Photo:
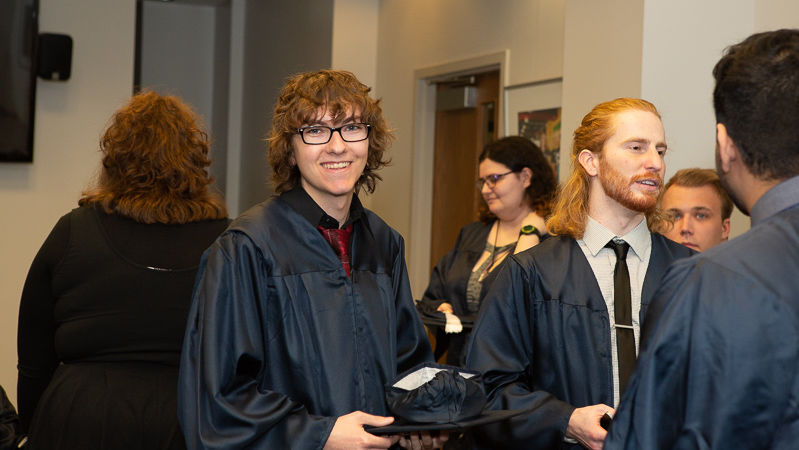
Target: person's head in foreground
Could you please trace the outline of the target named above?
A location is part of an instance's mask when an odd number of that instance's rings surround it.
[[[748,216],[753,205],[767,189],[778,182],[799,174],[799,91],[799,30],[788,29],[755,34],[729,48],[712,71],[716,82],[713,95],[717,126],[716,167],[722,183],[737,207]]]

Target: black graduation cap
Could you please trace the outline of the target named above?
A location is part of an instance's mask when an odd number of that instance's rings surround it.
[[[367,427],[366,431],[375,434],[396,434],[414,431],[435,430],[458,430],[499,421],[521,413],[516,410],[485,410],[486,398],[480,372],[465,370],[457,367],[425,362],[397,376],[386,388],[386,399],[389,410],[396,416],[395,423],[382,427]]]

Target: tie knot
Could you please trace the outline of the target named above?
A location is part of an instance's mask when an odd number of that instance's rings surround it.
[[[353,229],[352,224],[349,225],[349,226],[343,229],[331,228],[325,228],[321,226],[317,227],[320,231],[325,239],[337,254],[339,255],[347,253],[351,234]]]
[[[350,259],[348,254],[350,239],[353,229],[353,224],[351,223],[346,228],[342,229],[333,228],[331,229],[326,228],[321,225],[317,227],[327,242],[332,248],[340,260],[348,276],[350,276]]]
[[[613,249],[615,253],[618,260],[626,260],[627,254],[630,247],[629,244],[622,240],[617,241],[612,239],[607,243],[605,247]]]

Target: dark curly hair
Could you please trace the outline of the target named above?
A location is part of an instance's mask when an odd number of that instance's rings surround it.
[[[479,162],[489,159],[506,166],[514,172],[518,172],[527,167],[533,172],[530,184],[525,190],[525,199],[532,210],[545,219],[550,213],[552,205],[557,189],[557,182],[554,169],[538,146],[529,139],[521,136],[510,136],[498,140],[487,145],[479,156]],[[482,199],[479,210],[480,220],[485,223],[490,223],[497,218],[489,209]]]
[[[766,180],[776,180],[788,178],[799,174],[799,153],[796,146],[799,141],[799,51],[799,29],[784,29],[775,31],[754,34],[738,44],[729,47],[713,69],[715,84],[713,99],[717,122],[725,125],[728,133],[738,147],[743,161],[756,177]]]
[[[208,137],[198,124],[198,119],[194,112],[177,97],[145,91],[134,96],[115,113],[100,142],[102,157],[102,167],[95,185],[84,191],[78,203],[82,206],[93,205],[110,214],[115,213],[142,223],[180,224],[228,217],[224,201],[220,195],[210,191],[209,186],[213,181],[207,169],[210,165]]]
[[[300,173],[293,159],[294,150],[292,144],[292,139],[300,127],[315,122],[328,112],[335,120],[344,120],[349,113],[359,114],[359,120],[371,126],[368,155],[366,165],[355,187],[356,191],[363,187],[370,193],[374,191],[377,181],[382,179],[375,171],[390,163],[383,155],[389,147],[393,136],[387,125],[382,113],[379,100],[374,100],[369,96],[370,88],[362,83],[351,72],[335,70],[324,70],[315,72],[300,73],[290,77],[283,88],[274,111],[271,131],[268,140],[268,159],[273,171],[272,181],[277,194],[290,190],[300,183]]]

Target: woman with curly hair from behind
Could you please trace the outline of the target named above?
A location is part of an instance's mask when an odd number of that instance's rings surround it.
[[[30,449],[178,449],[186,447],[177,420],[176,396],[179,358],[195,275],[202,253],[227,226],[227,210],[221,197],[212,191],[208,139],[193,111],[177,98],[146,92],[135,95],[114,115],[100,142],[102,162],[97,182],[82,194],[77,207],[59,220],[34,259],[22,293],[18,333],[19,375],[18,398],[22,429],[28,431]]]

